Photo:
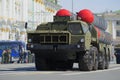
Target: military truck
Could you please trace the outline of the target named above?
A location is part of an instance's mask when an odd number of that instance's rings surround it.
[[[37,29],[34,31],[29,31],[28,34],[28,40],[27,49],[31,50],[31,52],[35,54],[35,62],[36,70],[54,70],[58,69],[63,70],[72,69],[73,67],[73,63],[78,63],[79,69],[79,70],[84,71],[88,71],[100,69],[108,69],[109,65],[111,51],[110,50],[112,38],[110,34],[106,32],[105,31],[104,29],[97,27],[93,21],[94,20],[95,21],[93,14],[88,10],[86,9],[82,11],[82,9],[76,16],[77,18],[73,20],[72,14],[67,10],[65,9],[60,9],[56,14],[54,17],[54,21],[52,22],[43,23],[37,26]],[[100,23],[96,23],[101,25],[101,21]],[[102,21],[103,23],[105,22],[103,21]],[[80,15],[83,14],[82,16]]]

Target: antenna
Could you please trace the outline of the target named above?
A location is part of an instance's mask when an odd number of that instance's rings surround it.
[[[73,14],[73,9],[74,5],[73,4],[73,0],[72,1],[72,12]]]

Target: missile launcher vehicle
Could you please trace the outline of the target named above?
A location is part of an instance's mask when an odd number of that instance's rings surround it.
[[[107,69],[109,68],[109,64],[111,51],[111,46],[112,38],[111,34],[105,31],[106,27],[105,21],[101,21],[103,19],[97,19],[97,22],[95,22],[96,19],[94,18],[100,18],[98,17],[94,17],[93,13],[89,10],[86,9],[82,10],[76,14],[76,20],[72,20],[71,16],[73,15],[67,10],[65,9],[60,9],[56,14],[54,17],[54,21],[52,22],[43,23],[37,26],[37,29],[34,31],[30,31],[26,34],[28,34],[27,49],[30,50],[31,50],[31,52],[35,54],[35,62],[36,70],[54,70],[58,69],[63,70],[72,69],[73,67],[73,63],[78,63],[79,69],[79,70],[84,71],[88,71],[102,69]]]

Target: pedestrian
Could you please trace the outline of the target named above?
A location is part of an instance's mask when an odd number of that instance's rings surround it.
[[[30,55],[32,55],[30,50],[28,50],[28,62],[31,63],[32,61],[32,56]]]
[[[116,63],[119,64],[120,64],[120,51],[119,50],[115,52],[116,59]]]
[[[24,47],[20,45],[19,48],[19,58],[18,63],[23,63],[24,57]]]
[[[9,61],[11,64],[12,60],[11,53],[11,49],[9,49],[11,48],[7,49],[8,57],[9,57]]]
[[[2,55],[2,63],[6,63],[5,64],[10,62],[10,58],[11,50],[9,49],[5,49],[7,50],[3,50]]]
[[[23,62],[26,63],[28,62],[27,58],[28,54],[27,50],[24,50],[23,57]]]

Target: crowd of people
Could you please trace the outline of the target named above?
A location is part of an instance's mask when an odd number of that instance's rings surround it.
[[[2,55],[2,57],[1,60],[2,58],[1,62],[2,64],[15,63],[29,63],[34,62],[34,53],[33,55],[30,51],[26,50],[21,46],[20,45],[19,54],[19,58],[18,56],[16,61],[14,61],[12,60],[11,51],[11,49],[7,49],[3,50]]]
[[[11,60],[11,55],[10,57],[11,51],[10,49],[5,49],[7,50],[3,50],[2,55],[2,63],[9,63]]]

